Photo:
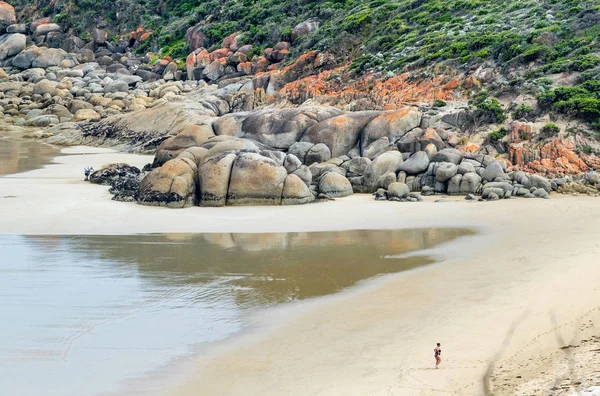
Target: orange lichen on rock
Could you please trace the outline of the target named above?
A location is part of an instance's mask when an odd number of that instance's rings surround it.
[[[407,104],[411,104],[429,102],[435,99],[454,100],[460,97],[455,88],[460,87],[455,78],[448,83],[448,76],[442,75],[431,78],[412,81],[408,72],[385,80],[373,74],[368,74],[350,82],[342,83],[341,76],[348,71],[348,65],[294,80],[287,78],[293,71],[297,72],[305,68],[312,60],[314,68],[314,57],[309,53],[302,56],[293,64],[285,68],[281,71],[285,81],[290,81],[278,92],[277,97],[285,98],[295,103],[301,103],[310,98],[323,99],[329,102],[342,103],[347,103],[364,98],[369,98],[376,107],[389,109],[401,107]]]
[[[515,122],[511,124],[511,132],[507,136],[507,141],[510,143],[518,143],[524,140],[531,140],[535,134],[533,128],[533,124],[529,123]]]
[[[466,145],[462,150],[463,152],[470,153],[476,153],[479,151],[479,147],[477,145],[473,144],[468,144],[470,145]]]
[[[573,139],[556,139],[541,145],[535,144],[513,143],[509,145],[509,159],[514,163],[513,170],[522,170],[530,172],[545,174],[549,176],[556,177],[580,174],[591,170],[600,168],[600,159],[590,156],[580,156],[575,153],[576,146]]]

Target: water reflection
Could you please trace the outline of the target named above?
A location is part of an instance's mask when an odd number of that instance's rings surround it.
[[[386,257],[428,248],[467,234],[465,230],[439,229],[418,230],[259,234],[183,234],[116,236],[46,236],[40,237],[0,236],[0,316],[0,395],[89,395],[118,391],[120,383],[140,376],[190,352],[194,345],[222,340],[244,329],[248,312],[254,309],[331,294],[377,275],[402,271],[431,262],[422,257],[400,259]]]
[[[240,233],[224,234],[178,234],[134,236],[79,236],[61,237],[60,242],[71,252],[83,258],[108,261],[119,267],[135,266],[141,278],[161,286],[188,284],[205,284],[220,280],[219,287],[230,286],[239,308],[246,308],[269,305],[335,293],[360,281],[377,275],[402,271],[429,263],[429,259],[422,257],[392,259],[384,257],[428,248],[464,235],[466,231],[457,229],[408,229],[390,231],[364,230],[333,232],[244,234]],[[48,238],[27,237],[34,247],[40,239],[43,248],[50,242]]]
[[[7,124],[0,122],[0,175],[13,174],[41,168],[43,166],[49,164],[54,157],[59,154],[59,150],[51,146],[35,140],[23,138],[23,134],[29,130],[27,129]]]

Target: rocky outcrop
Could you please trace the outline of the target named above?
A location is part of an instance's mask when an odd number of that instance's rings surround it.
[[[138,202],[143,205],[160,206],[164,206],[172,208],[182,208],[188,206],[194,205],[196,201],[196,189],[195,176],[197,173],[197,167],[195,163],[187,158],[176,158],[166,162],[162,167],[153,170],[143,178],[139,188]]]
[[[90,183],[110,186],[109,192],[113,195],[113,200],[127,202],[132,202],[136,200],[138,196],[138,192],[141,178],[141,172],[138,168],[122,163],[118,163],[109,165],[92,173],[89,178]]]

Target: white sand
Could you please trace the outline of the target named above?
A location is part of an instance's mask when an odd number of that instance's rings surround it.
[[[581,323],[598,323],[600,294],[600,199],[553,196],[552,200],[509,200],[491,203],[447,202],[399,203],[374,201],[370,196],[355,196],[327,203],[292,207],[196,208],[176,210],[112,202],[105,186],[91,186],[81,180],[83,166],[123,161],[140,166],[150,161],[149,157],[110,153],[101,149],[101,153],[60,157],[57,164],[32,172],[0,178],[0,233],[35,234],[116,234],[162,232],[258,232],[425,227],[432,226],[479,227],[481,235],[443,248],[444,262],[393,277],[384,282],[315,303],[276,328],[213,355],[200,357],[194,364],[194,375],[170,394],[179,395],[429,395],[437,394],[478,395],[495,382],[485,380],[486,370],[496,382],[495,394],[512,394],[512,386],[537,376],[539,371],[552,372],[555,353],[561,345],[557,333],[571,341]],[[433,349],[436,342],[442,342],[443,362],[440,370],[434,370]],[[521,368],[524,378],[514,379]],[[508,385],[499,388],[498,380]]]

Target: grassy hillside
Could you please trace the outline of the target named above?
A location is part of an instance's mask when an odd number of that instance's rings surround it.
[[[139,51],[158,50],[164,55],[184,58],[188,52],[184,37],[187,28],[201,22],[205,23],[203,31],[212,47],[218,47],[224,38],[234,32],[244,32],[243,42],[253,44],[256,54],[282,40],[290,41],[294,26],[310,18],[317,18],[321,25],[317,32],[295,39],[289,60],[310,49],[327,50],[336,55],[340,62],[351,62],[353,71],[362,72],[370,71],[397,72],[408,70],[433,70],[442,64],[459,70],[489,64],[501,73],[485,85],[493,96],[515,88],[534,95],[541,94],[541,106],[581,118],[593,124],[600,120],[600,89],[597,83],[600,45],[597,38],[600,31],[600,0],[334,0],[328,1],[300,0],[118,0],[22,0],[14,3],[22,17],[30,19],[41,16],[51,16],[77,34],[85,34],[101,20],[114,39],[140,26],[154,33]],[[553,91],[548,76],[560,72],[581,72],[577,87]],[[479,95],[479,104],[485,102],[486,95]]]

